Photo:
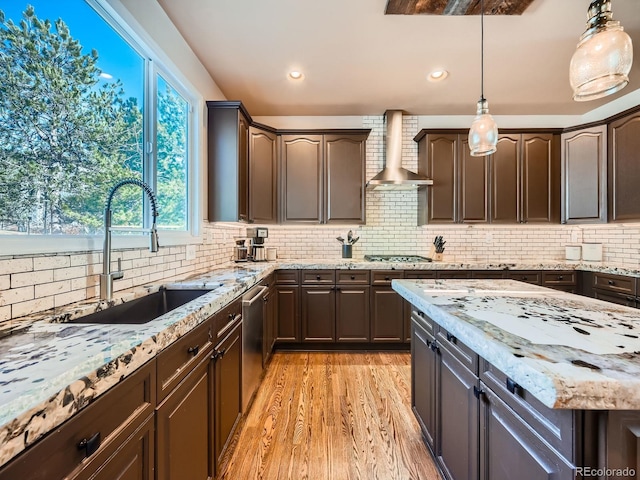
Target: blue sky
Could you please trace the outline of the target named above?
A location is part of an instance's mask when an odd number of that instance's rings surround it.
[[[30,4],[34,7],[36,16],[42,20],[49,19],[52,23],[60,17],[68,25],[72,37],[80,42],[83,48],[83,52],[88,53],[93,49],[97,50],[99,56],[98,67],[105,73],[111,74],[116,79],[120,79],[123,83],[126,97],[137,97],[139,107],[143,102],[143,93],[144,64],[142,59],[133,49],[129,47],[119,34],[115,31],[83,0],[0,0],[0,9],[5,13],[5,19],[12,19],[15,23],[19,23],[26,6]]]

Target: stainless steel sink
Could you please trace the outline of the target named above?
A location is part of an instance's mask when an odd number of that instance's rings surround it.
[[[212,290],[194,289],[185,290],[179,289],[163,289],[156,292],[134,300],[81,317],[70,320],[69,323],[115,324],[143,324],[151,321],[166,313],[179,307],[207,293]]]

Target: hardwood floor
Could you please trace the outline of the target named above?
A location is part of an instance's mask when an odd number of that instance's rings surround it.
[[[274,355],[252,407],[236,440],[236,445],[219,480],[304,480],[435,480],[441,478],[421,438],[420,429],[410,408],[410,356],[405,352],[309,353],[278,352]]]

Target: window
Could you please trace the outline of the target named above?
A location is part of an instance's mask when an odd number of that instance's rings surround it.
[[[159,209],[158,226],[162,229],[188,233],[192,219],[189,176],[193,95],[124,27],[117,25],[96,0],[68,0],[61,2],[46,0],[22,0],[3,3],[0,11],[0,236],[14,235],[22,237],[102,235],[104,206],[110,188],[122,178],[140,178],[152,187],[158,198]],[[112,205],[114,226],[135,228],[145,227],[147,205],[139,188],[126,186],[116,192]]]

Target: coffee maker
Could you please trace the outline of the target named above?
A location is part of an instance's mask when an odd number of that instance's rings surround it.
[[[242,237],[234,237],[235,244],[233,252],[233,260],[236,262],[244,262],[248,261],[248,248],[245,244],[246,239]]]
[[[251,227],[246,229],[246,236],[250,241],[248,253],[249,259],[253,261],[266,261],[266,252],[264,246],[264,239],[268,237],[268,229],[263,227]]]

